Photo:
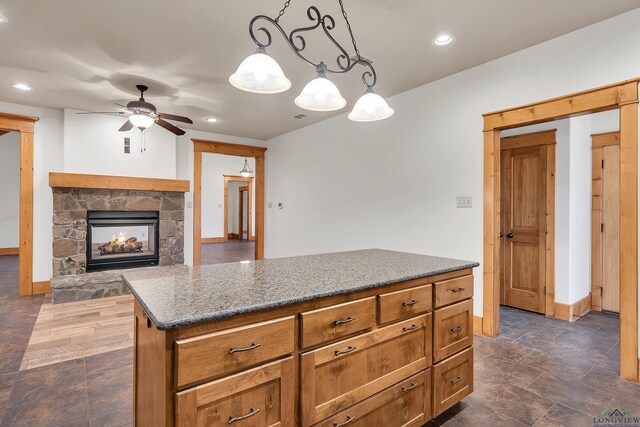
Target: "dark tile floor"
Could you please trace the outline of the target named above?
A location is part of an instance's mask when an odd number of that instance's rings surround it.
[[[50,426],[61,427],[84,426],[130,426],[132,421],[132,349],[126,349],[48,366],[19,372],[20,364],[43,300],[43,296],[18,297],[17,274],[18,257],[14,256],[0,256],[0,426]]]
[[[475,389],[473,394],[431,422],[428,426],[483,426],[500,427],[504,426],[573,427],[594,426],[593,417],[612,407],[624,408],[634,415],[640,416],[640,385],[627,382],[619,378],[619,320],[617,315],[598,312],[592,312],[575,322],[570,323],[507,307],[501,307],[501,324],[500,337],[493,339],[474,336],[475,356],[474,366]]]
[[[232,239],[227,242],[221,243],[210,243],[202,245],[202,249],[201,262],[203,265],[208,264],[214,264],[232,262],[236,262],[255,259],[255,241],[242,240],[236,239]]]
[[[475,390],[473,394],[428,424],[429,427],[442,426],[504,427],[513,426],[593,426],[593,417],[610,407],[624,408],[634,415],[640,415],[640,386],[618,379],[618,316],[593,312],[573,324],[530,313],[503,307],[501,311],[501,336],[495,340],[475,336]],[[0,256],[0,407],[0,427],[17,426],[114,426],[130,426],[132,419],[132,349],[126,349],[20,372],[18,370],[42,301],[43,296],[23,298],[17,297],[17,257]]]

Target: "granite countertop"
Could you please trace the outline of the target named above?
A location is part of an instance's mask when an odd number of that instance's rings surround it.
[[[123,273],[123,279],[158,329],[165,330],[286,306],[330,296],[345,294],[403,281],[431,276],[479,266],[476,262],[376,249],[364,250],[254,261],[247,263],[230,263],[194,267],[184,266],[163,267]]]

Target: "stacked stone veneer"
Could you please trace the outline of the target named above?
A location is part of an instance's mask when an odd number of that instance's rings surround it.
[[[61,276],[86,274],[86,252],[87,210],[105,211],[159,211],[159,254],[161,266],[184,264],[184,193],[143,191],[53,188],[54,207],[53,212],[53,277]]]

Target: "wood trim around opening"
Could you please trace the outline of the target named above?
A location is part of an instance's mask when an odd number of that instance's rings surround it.
[[[0,113],[0,129],[20,132],[20,190],[19,245],[19,296],[33,295],[33,217],[34,169],[34,141],[35,123],[39,118],[5,113]]]
[[[484,115],[484,157],[483,186],[484,190],[483,263],[483,334],[490,337],[497,337],[499,329],[499,284],[500,258],[496,252],[499,246],[500,190],[500,153],[499,138],[501,130],[586,114],[616,109],[620,110],[620,298],[620,376],[626,380],[638,382],[638,223],[638,151],[638,78],[540,102]]]
[[[11,247],[7,248],[0,248],[0,256],[17,255],[19,255],[19,247]]]
[[[201,235],[202,193],[202,153],[212,153],[245,157],[255,157],[254,181],[255,187],[255,228],[254,232],[255,238],[255,260],[264,258],[264,180],[264,166],[266,147],[261,147],[197,139],[192,139],[194,146],[194,152],[193,225],[193,265],[201,265],[201,247],[202,239]]]
[[[592,136],[592,148],[600,148],[606,146],[615,145],[619,145],[620,142],[619,131],[612,131],[614,132],[609,132],[590,135]]]
[[[510,136],[501,138],[501,150],[502,150],[541,145],[550,145],[556,143],[556,135],[557,129],[551,129],[542,131]]]

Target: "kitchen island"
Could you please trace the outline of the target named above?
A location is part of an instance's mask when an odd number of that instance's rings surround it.
[[[134,420],[136,426],[327,426],[420,426],[469,394],[473,388],[472,306],[473,286],[472,269],[479,263],[398,252],[374,249],[367,250],[195,267],[179,266],[129,272],[122,275],[135,297],[134,330]]]

